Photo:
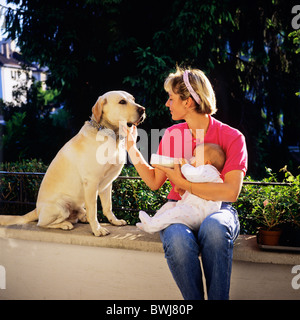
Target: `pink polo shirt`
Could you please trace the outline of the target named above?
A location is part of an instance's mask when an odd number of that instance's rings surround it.
[[[204,143],[212,143],[220,145],[226,154],[226,161],[221,173],[221,177],[224,181],[225,174],[233,170],[242,170],[245,176],[247,169],[247,152],[245,138],[241,132],[217,120],[209,115],[210,123],[206,134],[204,138]],[[172,126],[167,129],[160,143],[157,153],[161,155],[177,158],[184,158],[189,159],[192,157],[193,151],[196,145],[203,142],[203,138],[198,139],[194,139],[190,131],[186,122],[178,124]],[[181,198],[179,194],[174,191],[174,184],[168,196],[168,199],[180,200]]]

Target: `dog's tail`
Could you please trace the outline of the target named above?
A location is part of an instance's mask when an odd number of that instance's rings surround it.
[[[0,215],[0,225],[5,225],[3,226],[12,225],[19,225],[26,224],[30,222],[35,221],[38,219],[38,216],[35,208],[34,210],[22,216],[6,215]]]

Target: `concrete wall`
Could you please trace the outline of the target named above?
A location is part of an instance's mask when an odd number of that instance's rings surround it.
[[[107,299],[111,300],[126,299],[180,299],[181,296],[174,282],[166,264],[162,253],[137,251],[132,250],[62,244],[33,241],[9,239],[0,239],[0,262],[6,269],[6,290],[0,290],[0,299]]]
[[[120,228],[107,225],[111,232],[109,236],[101,238],[97,238],[92,235],[88,225],[77,225],[73,231],[42,229],[32,223],[24,226],[0,227],[0,273],[0,299],[105,299],[112,300],[127,299],[131,300],[140,299],[158,300],[171,299],[183,299],[169,271],[158,235],[149,235],[140,231],[136,228],[128,226]],[[286,253],[265,252],[258,249],[254,237],[240,236],[235,245],[230,299],[300,299],[300,290],[293,289],[292,282],[296,275],[291,272],[294,265],[300,264],[300,254]]]

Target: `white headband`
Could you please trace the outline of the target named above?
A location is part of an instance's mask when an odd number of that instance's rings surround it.
[[[189,70],[186,70],[183,75],[183,79],[186,86],[188,90],[194,99],[199,105],[201,104],[201,100],[199,96],[194,90],[191,85],[189,81],[188,74],[189,74]]]

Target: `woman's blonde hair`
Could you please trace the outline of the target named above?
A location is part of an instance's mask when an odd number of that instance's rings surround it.
[[[172,90],[175,94],[179,94],[181,99],[184,100],[188,99],[190,96],[194,101],[196,106],[195,111],[202,114],[213,114],[217,112],[216,104],[216,100],[214,91],[210,82],[203,72],[198,69],[183,69],[177,66],[177,69],[175,73],[171,73],[166,79],[164,84],[164,88],[168,93]],[[189,70],[188,79],[190,84],[200,99],[200,103],[199,105],[191,95],[183,79],[183,75],[186,70]]]

